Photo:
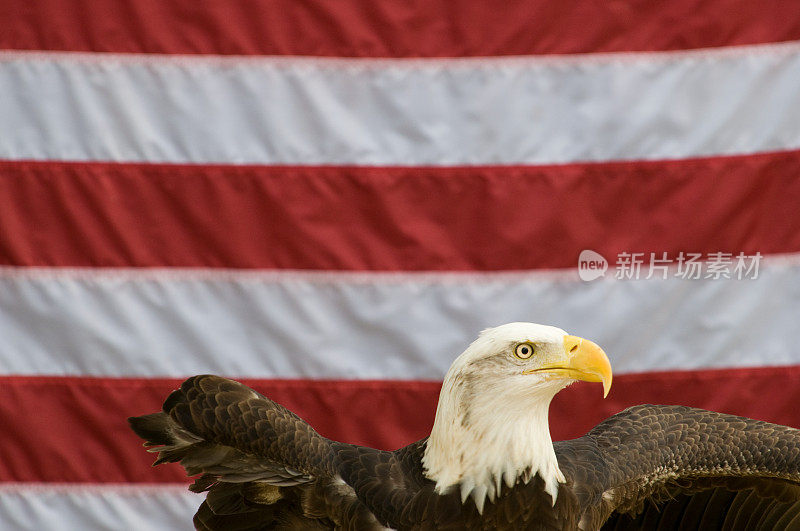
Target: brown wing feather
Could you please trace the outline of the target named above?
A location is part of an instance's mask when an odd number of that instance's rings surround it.
[[[376,520],[357,499],[352,489],[339,479],[336,462],[338,457],[327,440],[291,411],[238,382],[211,375],[202,375],[189,378],[165,400],[162,412],[129,418],[131,427],[159,457],[154,464],[179,461],[189,475],[200,475],[190,489],[197,492],[208,491],[208,495],[195,516],[194,522],[197,529],[260,529],[264,528],[299,529],[328,528],[339,526],[366,529],[378,527]]]
[[[200,491],[214,478],[232,482],[250,481],[256,479],[283,486],[308,482],[313,475],[331,475],[331,452],[327,440],[320,436],[304,421],[286,409],[239,383],[219,377],[203,375],[188,379],[166,399],[162,412],[129,419],[132,428],[159,456],[155,463],[180,462],[191,476],[204,474],[195,486]]]
[[[612,513],[642,514],[635,521],[654,529],[653,517],[667,526],[668,518],[683,517],[689,509],[691,514],[701,514],[706,521],[719,520],[748,504],[765,512],[778,505],[789,511],[800,498],[800,430],[745,418],[682,406],[662,406],[644,405],[631,408],[602,422],[580,439],[556,443],[556,449],[562,468],[573,481],[590,529],[598,528]],[[691,495],[709,490],[750,492],[757,498],[732,497],[724,503],[710,495],[706,505],[691,505]],[[610,530],[624,520],[615,516],[608,524]],[[759,503],[765,498],[771,501],[766,504]],[[623,530],[637,527],[618,527]]]
[[[333,475],[332,455],[328,440],[319,435],[309,424],[287,409],[240,383],[217,376],[203,375],[188,379],[166,399],[163,410],[177,425],[207,442],[234,448],[248,455],[280,465],[289,470],[288,476],[295,476],[297,471],[307,477],[317,475]]]

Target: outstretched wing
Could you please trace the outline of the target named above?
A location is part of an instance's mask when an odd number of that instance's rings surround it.
[[[642,405],[630,408],[600,423],[581,439],[556,443],[556,449],[562,469],[572,478],[573,486],[585,512],[582,528],[597,529],[608,519],[605,529],[786,529],[800,525],[800,430],[741,417],[681,406]]]
[[[374,517],[362,507],[350,487],[338,478],[331,441],[321,436],[303,420],[287,409],[240,383],[213,375],[201,375],[188,379],[166,399],[161,412],[128,419],[132,428],[158,456],[155,465],[167,462],[180,462],[190,476],[199,475],[190,489],[196,492],[210,491],[195,517],[195,525],[200,529],[232,528],[241,529],[268,528],[272,526],[306,528],[339,526],[358,521],[366,528],[374,523]]]

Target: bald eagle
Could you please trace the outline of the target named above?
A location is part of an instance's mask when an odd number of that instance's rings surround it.
[[[395,451],[384,451],[328,440],[289,410],[238,382],[211,375],[191,377],[167,397],[161,412],[130,418],[131,427],[159,457],[154,464],[178,461],[195,480],[190,490],[208,494],[193,519],[197,529],[546,529],[550,530],[645,529],[730,529],[753,530],[800,529],[800,430],[735,416],[680,406],[637,405],[609,418],[578,439],[552,443],[548,425],[549,403],[559,391],[577,380],[602,383],[606,395],[613,379],[610,364],[601,347],[557,328],[529,323],[512,323],[484,331],[453,363],[443,382],[431,436]]]

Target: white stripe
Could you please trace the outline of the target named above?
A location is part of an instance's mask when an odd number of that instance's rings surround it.
[[[539,57],[415,60],[176,56],[10,52],[0,53],[0,119],[5,134],[0,135],[0,158],[208,163],[404,165],[534,164],[625,159],[662,159],[757,152],[800,148],[800,42],[686,52]]]
[[[192,516],[205,497],[189,492],[185,486],[113,485],[71,485],[8,483],[0,485],[0,527],[5,530],[28,530],[32,531],[51,530],[168,530],[172,531],[193,529]]]
[[[180,376],[209,372],[238,377],[378,379],[440,379],[456,355],[485,327],[520,320],[552,324],[597,342],[607,350],[617,373],[653,370],[800,364],[795,335],[800,304],[800,264],[776,260],[763,264],[756,280],[657,280],[580,282],[576,273],[424,274],[377,274],[121,270],[1,269],[0,277],[0,366],[4,374],[130,376]]]

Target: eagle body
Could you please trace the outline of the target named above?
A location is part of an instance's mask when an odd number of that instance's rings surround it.
[[[610,385],[610,366],[599,347],[554,328],[515,322],[483,333],[455,362],[446,376],[431,436],[392,452],[328,440],[289,410],[240,383],[208,374],[188,379],[166,399],[162,411],[129,419],[133,429],[159,456],[155,464],[178,461],[195,480],[190,490],[208,493],[193,520],[197,529],[511,529],[556,530],[708,529],[753,530],[800,529],[800,430],[759,421],[682,406],[638,405],[610,417],[576,440],[550,442],[546,413],[551,397],[577,378]],[[508,403],[502,412],[495,409],[503,400]]]

